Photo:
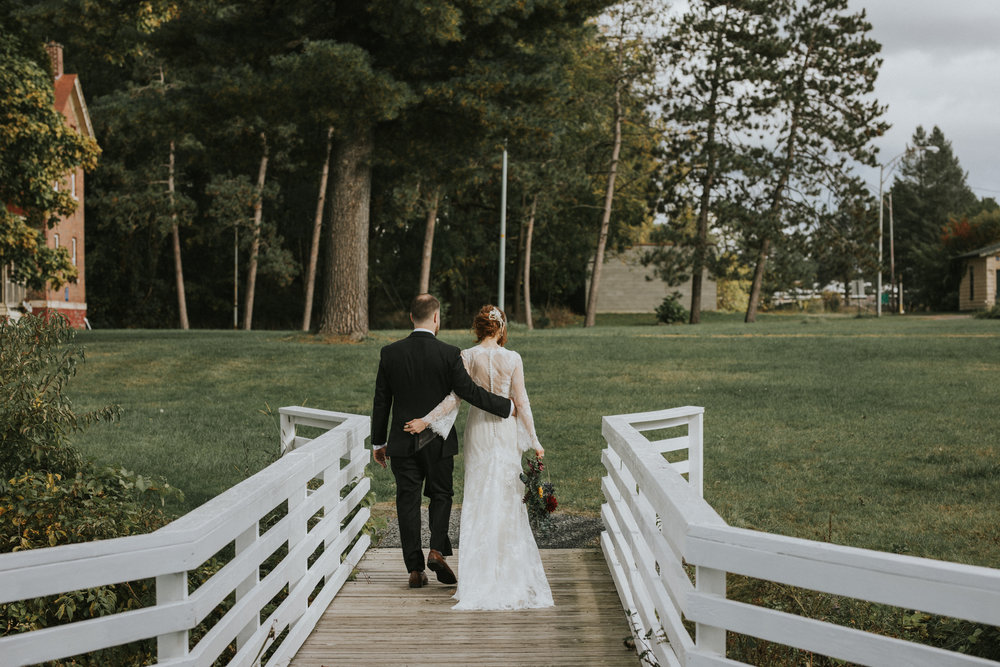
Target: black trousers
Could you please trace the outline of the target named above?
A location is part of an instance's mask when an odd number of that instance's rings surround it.
[[[402,552],[407,571],[424,571],[425,559],[422,547],[420,514],[421,504],[421,491],[430,500],[428,514],[430,533],[430,548],[438,551],[444,556],[452,556],[452,548],[448,533],[453,494],[454,456],[439,458],[440,448],[439,442],[428,446],[410,457],[390,457],[391,469],[396,481],[396,505]]]

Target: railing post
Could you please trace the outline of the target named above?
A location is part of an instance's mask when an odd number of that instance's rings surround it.
[[[699,496],[703,498],[703,480],[704,460],[703,437],[703,413],[699,413],[691,418],[688,425],[689,450],[688,454],[689,462],[689,483]]]
[[[300,559],[292,564],[289,575],[289,599],[298,597],[299,602],[289,613],[290,622],[289,629],[291,630],[308,608],[308,593],[300,596],[296,595],[308,568],[308,559],[311,554],[305,552]],[[300,521],[291,523],[288,536],[288,553],[291,554],[300,543],[306,538],[309,516],[303,516]],[[293,492],[288,499],[288,513],[291,517],[307,499],[307,485],[305,484]]]
[[[156,576],[156,605],[178,602],[185,602],[188,598],[188,588],[187,571]],[[188,655],[189,651],[188,642],[188,629],[164,634],[157,636],[157,652],[158,662],[163,662],[169,659],[182,658]]]
[[[295,437],[295,424],[293,416],[283,413],[279,413],[280,417],[280,455],[284,455],[293,448]]]
[[[696,646],[702,651],[716,654],[725,657],[726,653],[726,629],[696,622]],[[696,580],[695,585],[696,591],[709,595],[713,595],[725,598],[726,594],[726,571],[699,566],[696,566]]]
[[[250,527],[238,536],[235,541],[235,552],[237,556],[253,545],[259,536],[259,521],[255,521]],[[238,602],[252,591],[259,582],[259,567],[254,567],[250,575],[237,585],[235,592],[235,600]],[[237,650],[243,647],[247,642],[251,640],[260,625],[260,614],[254,614],[253,619],[237,634]]]

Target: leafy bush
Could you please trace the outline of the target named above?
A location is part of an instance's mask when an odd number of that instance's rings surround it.
[[[676,292],[667,296],[656,310],[656,314],[658,321],[666,324],[670,324],[687,321],[689,316],[688,310],[683,307],[680,302],[680,293]]]
[[[99,468],[84,460],[69,442],[69,436],[96,422],[116,420],[122,410],[114,405],[78,415],[63,390],[84,357],[82,348],[71,346],[75,333],[60,315],[47,317],[25,316],[18,323],[0,322],[0,553],[61,545],[151,532],[169,521],[155,501],[161,506],[169,499],[182,500],[183,494],[162,480],[145,477],[123,469]],[[0,604],[0,636],[27,632],[87,618],[93,618],[148,606],[155,601],[155,588],[151,580],[119,584]],[[97,652],[71,660],[74,665],[149,664],[154,646],[149,641]]]
[[[25,316],[17,323],[6,321],[0,323],[0,483],[30,469],[40,470],[71,477],[81,468],[82,459],[69,443],[69,435],[97,422],[117,420],[122,410],[117,406],[108,406],[93,412],[77,414],[63,391],[67,383],[75,374],[78,365],[84,358],[83,348],[70,346],[75,334],[61,315],[47,317]]]
[[[534,323],[537,328],[562,328],[579,324],[582,318],[574,313],[569,308],[559,305],[549,305],[540,309],[540,313]]]

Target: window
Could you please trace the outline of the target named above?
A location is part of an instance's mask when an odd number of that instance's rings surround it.
[[[72,263],[75,267],[77,264],[77,238],[73,237],[71,241],[71,253]]]
[[[71,175],[71,195],[74,199],[78,199],[76,187],[76,172],[74,171]]]
[[[60,247],[60,237],[58,233],[54,233],[53,235],[54,243],[54,247],[56,248]]]
[[[974,299],[975,290],[974,279],[974,269],[971,265],[969,268],[969,282],[970,288],[969,297],[970,301]]]

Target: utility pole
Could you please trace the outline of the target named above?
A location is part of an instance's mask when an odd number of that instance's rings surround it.
[[[506,221],[507,183],[507,152],[505,143],[502,155],[502,173],[501,196],[499,263],[498,308],[504,310],[505,263]]]

